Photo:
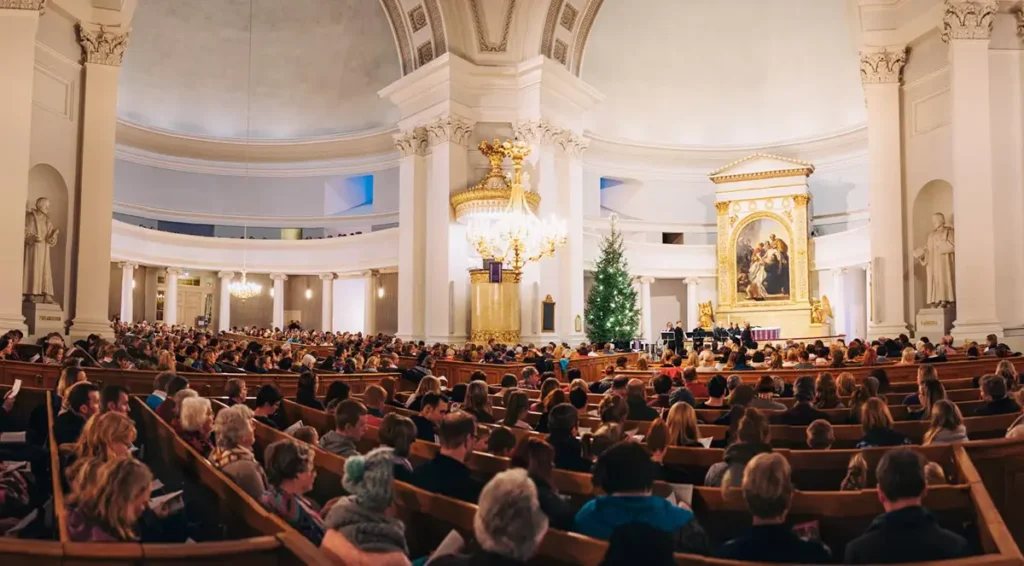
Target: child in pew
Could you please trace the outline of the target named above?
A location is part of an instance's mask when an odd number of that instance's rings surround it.
[[[268,487],[259,500],[263,507],[279,516],[318,547],[323,538],[326,527],[321,519],[316,504],[303,496],[312,489],[316,474],[313,450],[307,446],[290,439],[275,441],[266,448],[264,456]]]
[[[387,511],[394,499],[393,482],[392,448],[382,447],[373,450],[365,456],[352,456],[346,460],[344,477],[342,483],[345,491],[352,495],[338,499],[327,514],[325,522],[327,528],[337,530],[362,551],[386,553],[397,552],[408,553],[403,522],[388,516]]]
[[[718,557],[736,560],[782,563],[821,563],[831,561],[831,552],[827,546],[817,541],[801,540],[786,522],[793,495],[790,466],[784,457],[778,454],[759,454],[749,462],[743,472],[742,487],[744,499],[753,518],[753,525],[747,533],[729,541],[719,549]]]

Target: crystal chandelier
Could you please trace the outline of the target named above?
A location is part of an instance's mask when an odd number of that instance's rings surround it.
[[[247,280],[246,263],[246,253],[248,245],[247,234],[247,227],[243,227],[243,267],[241,273],[241,279],[238,281],[232,281],[229,285],[229,290],[230,294],[244,301],[254,297],[260,294],[262,290],[262,286],[260,284],[253,282]]]
[[[527,201],[528,177],[522,170],[523,159],[530,153],[530,149],[524,141],[505,142],[501,146],[504,154],[513,161],[513,172],[511,182],[511,195],[503,211],[493,215],[471,218],[467,228],[467,238],[481,257],[507,265],[518,274],[527,263],[553,256],[557,248],[566,245],[567,233],[565,221],[552,215],[542,220],[533,213]]]

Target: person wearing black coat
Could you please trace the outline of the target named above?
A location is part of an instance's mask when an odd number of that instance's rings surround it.
[[[792,407],[781,414],[780,421],[783,425],[796,426],[808,426],[814,421],[820,419],[828,420],[828,415],[814,407],[811,403],[815,395],[815,379],[809,376],[804,376],[797,379],[795,390],[795,396],[797,403]]]
[[[464,462],[472,450],[472,440],[476,432],[476,423],[472,416],[461,412],[444,415],[439,428],[440,450],[434,459],[417,467],[412,475],[412,484],[421,489],[474,504],[478,501],[483,485],[473,477],[471,472]]]
[[[925,458],[914,450],[901,448],[886,452],[878,464],[876,471],[880,499],[886,512],[874,519],[863,535],[853,540],[846,546],[845,564],[873,564],[934,561],[968,557],[971,553],[971,549],[965,538],[941,527],[932,513],[921,505],[926,489]]]
[[[548,423],[549,434],[545,440],[554,449],[554,466],[559,469],[575,472],[590,473],[593,466],[591,462],[582,456],[582,444],[577,437],[578,429],[578,410],[568,402],[553,407],[549,414]]]

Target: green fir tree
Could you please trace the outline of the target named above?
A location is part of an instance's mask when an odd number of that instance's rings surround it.
[[[587,297],[585,312],[588,339],[593,343],[619,343],[628,342],[638,335],[640,320],[637,291],[632,284],[632,280],[624,253],[623,238],[613,215],[611,222],[611,232],[602,242],[594,276],[594,283]]]

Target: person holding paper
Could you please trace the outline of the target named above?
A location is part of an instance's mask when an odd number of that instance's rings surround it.
[[[97,480],[68,495],[67,531],[72,542],[126,542],[138,540],[137,524],[148,506],[150,498],[150,486],[154,478],[147,466],[134,458],[117,458],[101,466],[97,473]]]

